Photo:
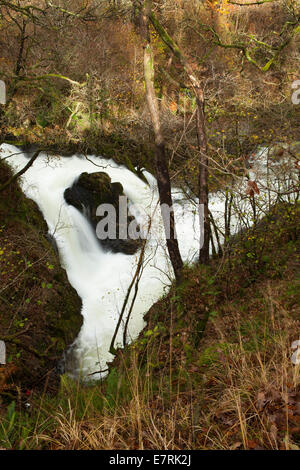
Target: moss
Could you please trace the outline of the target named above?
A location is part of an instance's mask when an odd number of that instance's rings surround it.
[[[58,379],[55,373],[55,367],[65,348],[74,341],[80,329],[82,322],[80,312],[81,302],[75,290],[70,286],[65,271],[60,267],[60,263],[57,255],[45,236],[47,232],[47,226],[42,215],[34,202],[24,196],[18,185],[13,184],[1,194],[0,205],[0,243],[1,249],[0,264],[2,291],[0,299],[0,338],[7,340],[7,351],[8,361],[17,367],[17,371],[14,377],[14,383],[22,388],[43,387],[46,376],[51,390],[57,389]],[[7,165],[0,164],[0,181],[4,181],[11,175]]]

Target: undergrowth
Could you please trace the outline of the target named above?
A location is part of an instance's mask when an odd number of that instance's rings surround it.
[[[239,263],[244,250],[249,250],[249,237],[244,237],[234,244],[236,251],[228,265],[228,258],[213,261],[209,269],[198,266],[185,269],[185,281],[177,288],[173,288],[170,294],[153,306],[146,316],[147,326],[135,343],[119,351],[106,380],[84,386],[62,375],[59,394],[49,395],[45,386],[44,392],[29,391],[26,396],[16,393],[13,401],[3,404],[0,426],[0,440],[2,448],[13,449],[289,449],[300,449],[300,366],[292,362],[291,344],[299,338],[300,312],[299,241],[297,231],[299,216],[298,208],[294,206],[281,229],[270,231],[268,223],[264,252],[258,263]],[[1,372],[1,387],[10,379]],[[282,217],[288,208],[282,207]],[[231,285],[227,284],[230,273]],[[13,369],[10,378],[13,383]]]

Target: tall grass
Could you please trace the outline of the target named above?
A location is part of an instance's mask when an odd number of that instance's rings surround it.
[[[281,293],[290,285],[288,281],[263,283],[254,297],[251,293],[244,300],[243,314],[237,301],[225,302],[221,312],[210,320],[203,342],[190,363],[182,351],[180,355],[172,344],[174,337],[169,333],[169,347],[163,350],[165,357],[165,366],[156,367],[163,344],[159,335],[150,336],[140,349],[139,342],[128,349],[125,354],[121,353],[118,369],[113,369],[106,383],[83,386],[63,376],[60,393],[55,399],[43,394],[39,402],[34,398],[29,412],[17,407],[1,419],[1,447],[31,449],[153,449],[295,449],[299,448],[300,400],[300,366],[291,363],[291,342],[297,339],[297,316],[288,314]]]

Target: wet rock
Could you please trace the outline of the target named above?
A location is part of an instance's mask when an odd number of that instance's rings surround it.
[[[125,239],[119,239],[120,228],[119,221],[119,197],[124,196],[122,184],[118,183],[112,183],[110,178],[105,172],[98,172],[94,173],[82,173],[78,179],[71,187],[66,189],[64,193],[64,197],[67,203],[80,211],[90,222],[95,230],[98,223],[106,216],[100,217],[96,215],[97,209],[101,204],[110,204],[115,208],[117,217],[116,232],[116,239],[108,238],[104,240],[98,240],[102,247],[108,251],[117,252],[122,252],[126,254],[134,254],[140,246],[141,241],[132,239],[128,237]],[[128,214],[127,221],[127,227],[135,219]]]

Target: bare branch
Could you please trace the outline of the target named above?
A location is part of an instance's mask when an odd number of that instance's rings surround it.
[[[42,150],[40,149],[38,150],[37,150],[29,161],[25,166],[24,168],[14,175],[5,183],[0,187],[0,192],[2,192],[4,190],[15,181],[25,173],[32,165],[39,155]]]

